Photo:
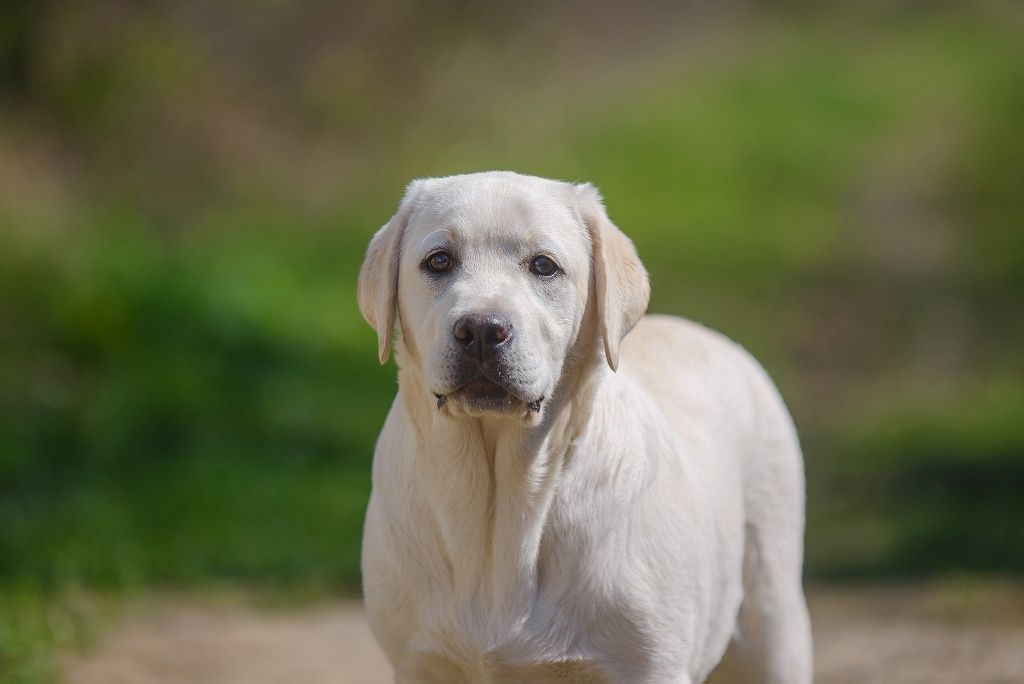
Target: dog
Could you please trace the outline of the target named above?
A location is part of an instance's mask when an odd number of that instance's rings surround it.
[[[597,188],[500,171],[413,181],[395,214],[372,238],[358,278],[359,310],[377,333],[379,361],[385,364],[394,345],[399,388],[376,445],[362,551],[364,597],[370,624],[400,683],[551,682],[696,684],[707,680],[802,684],[812,679],[811,629],[802,586],[804,483],[802,456],[793,422],[772,382],[751,355],[721,335],[681,318],[645,314],[649,297],[648,277],[631,240],[610,221]]]

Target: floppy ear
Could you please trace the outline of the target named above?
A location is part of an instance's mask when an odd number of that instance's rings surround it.
[[[593,268],[599,329],[603,338],[606,360],[613,371],[618,367],[620,342],[642,317],[648,305],[650,290],[647,273],[631,240],[611,222],[607,215],[599,192],[592,184],[575,185],[577,205],[591,237],[593,248]]]
[[[378,354],[381,365],[385,363],[389,357],[397,308],[399,267],[402,240],[419,186],[415,180],[409,186],[396,214],[381,228],[376,232],[369,245],[366,256],[360,270],[358,282],[358,303],[362,315],[378,335]]]

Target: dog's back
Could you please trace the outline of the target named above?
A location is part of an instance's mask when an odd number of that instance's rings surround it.
[[[621,371],[651,393],[671,424],[684,440],[698,445],[710,440],[713,449],[696,448],[686,453],[698,461],[706,484],[714,490],[709,500],[719,507],[719,521],[729,521],[736,491],[742,491],[743,545],[743,600],[734,642],[714,681],[785,681],[795,663],[810,663],[810,627],[801,586],[804,515],[804,485],[802,456],[791,418],[774,385],[759,363],[744,349],[722,335],[690,321],[670,316],[645,316],[623,342]],[[729,596],[732,587],[726,585],[716,588],[719,595]],[[773,635],[785,631],[786,638],[775,641]],[[732,485],[738,476],[740,487]]]

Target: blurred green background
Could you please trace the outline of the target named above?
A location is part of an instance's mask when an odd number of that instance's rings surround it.
[[[806,575],[812,580],[1024,572],[1024,8],[1014,2],[942,3],[735,3],[519,2],[170,2],[48,0],[0,3],[0,678],[26,682],[52,675],[51,651],[79,619],[59,598],[74,590],[119,592],[228,583],[297,592],[357,592],[360,537],[372,446],[395,389],[393,368],[376,365],[374,337],[355,307],[355,276],[371,232],[389,219],[409,178],[499,168],[598,184],[614,220],[633,237],[652,275],[654,311],[683,314],[731,334],[764,362],[790,404],[805,445],[809,487]]]

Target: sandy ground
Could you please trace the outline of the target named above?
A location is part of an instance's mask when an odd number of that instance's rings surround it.
[[[289,610],[258,609],[240,599],[161,596],[130,607],[87,654],[68,654],[63,665],[68,684],[249,684],[294,683],[370,684],[390,681],[387,665],[371,636],[359,603],[334,603]],[[809,593],[815,629],[817,684],[899,684],[922,683],[1007,684],[1024,682],[1024,588],[976,586],[972,588],[900,588],[816,589]]]

